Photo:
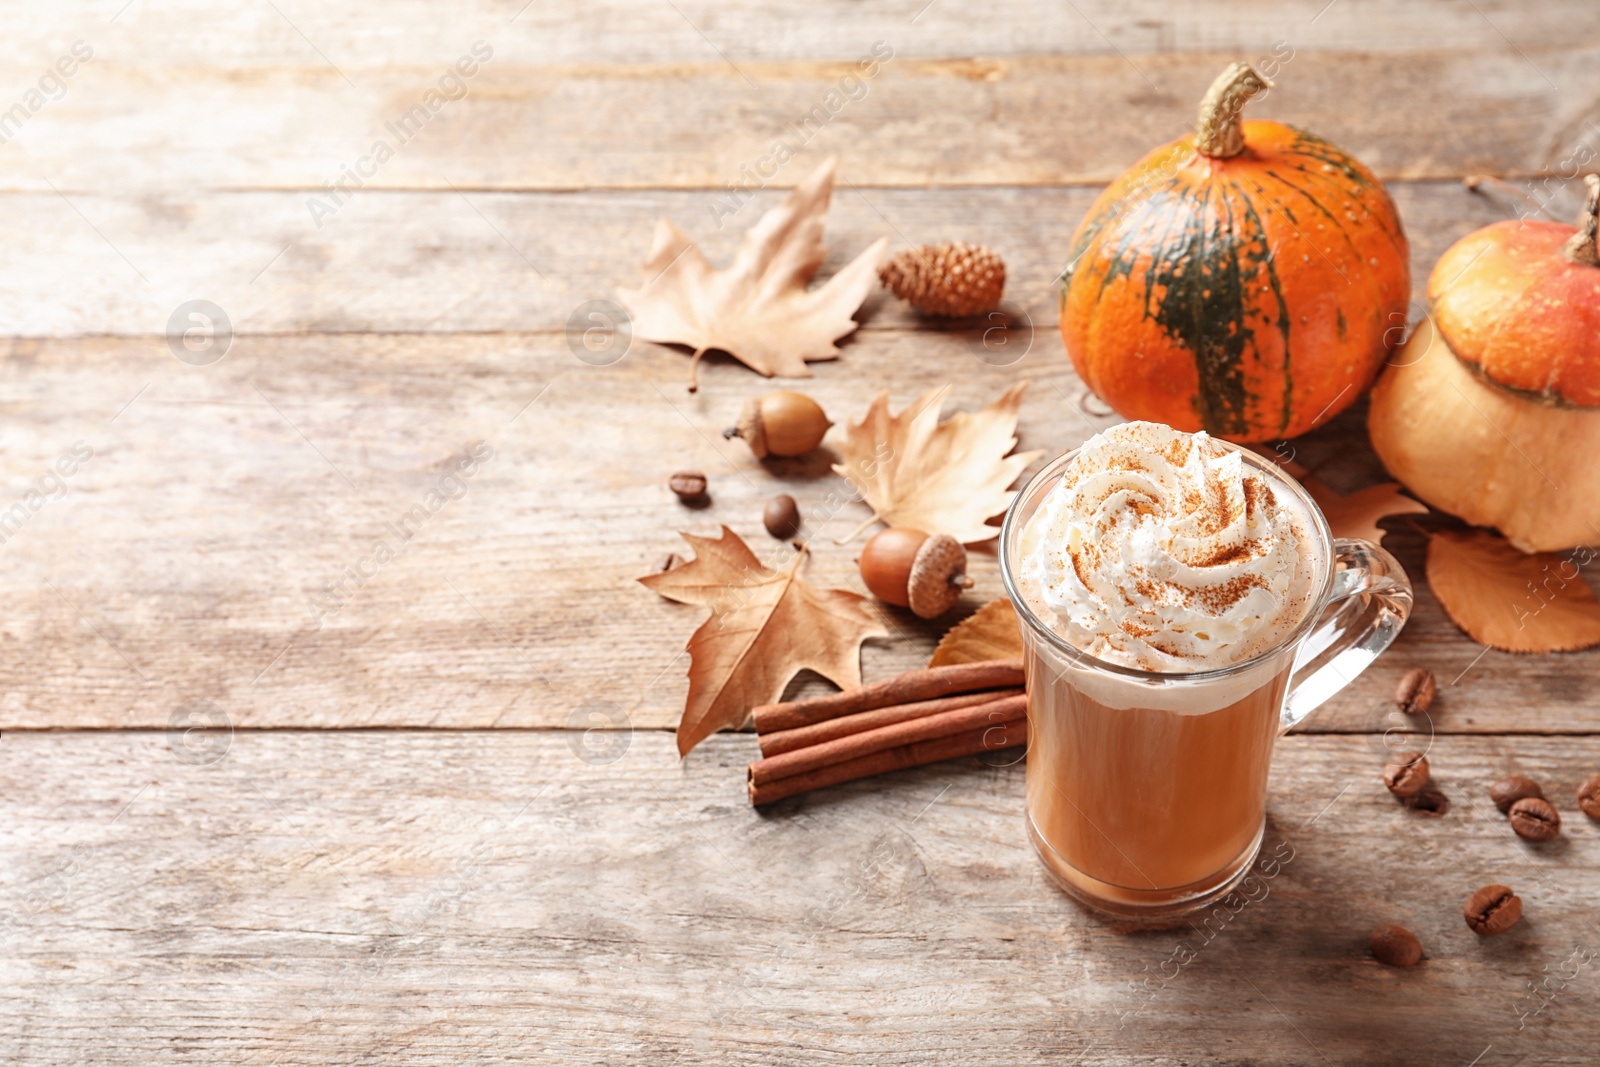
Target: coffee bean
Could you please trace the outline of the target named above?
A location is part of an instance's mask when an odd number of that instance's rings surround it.
[[[1422,753],[1414,751],[1401,751],[1391,757],[1383,772],[1384,783],[1392,794],[1402,797],[1411,797],[1421,792],[1428,783],[1430,776],[1428,761]]]
[[[1592,819],[1600,819],[1600,773],[1591,777],[1579,786],[1577,793],[1578,804],[1581,810]]]
[[[1415,668],[1407,673],[1398,684],[1395,699],[1401,710],[1407,714],[1415,716],[1424,714],[1430,706],[1436,694],[1436,681],[1431,671],[1425,668]]]
[[[1560,834],[1560,817],[1558,811],[1542,797],[1526,797],[1515,802],[1509,810],[1509,820],[1514,831],[1525,840],[1539,842],[1551,840]]]
[[[697,471],[677,471],[670,476],[668,484],[672,492],[686,502],[701,501],[706,495],[708,484],[704,474]]]
[[[1510,888],[1502,885],[1493,884],[1482,887],[1471,896],[1464,907],[1463,914],[1467,925],[1476,933],[1482,936],[1491,936],[1505,932],[1520,920],[1522,908],[1521,901]]]
[[[1542,789],[1537,782],[1524,776],[1512,775],[1496,781],[1490,788],[1490,798],[1500,812],[1507,813],[1513,804],[1522,799],[1530,797],[1543,799]]]
[[[1413,933],[1399,925],[1387,924],[1372,930],[1369,939],[1370,949],[1374,957],[1382,963],[1396,967],[1413,967],[1421,960],[1422,948],[1419,941]]]
[[[780,494],[769,501],[764,509],[763,520],[766,530],[774,537],[781,540],[792,537],[798,530],[801,524],[801,518],[795,498],[787,494]]]

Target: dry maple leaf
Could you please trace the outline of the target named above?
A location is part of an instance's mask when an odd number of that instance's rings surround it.
[[[1300,482],[1322,511],[1335,537],[1361,538],[1379,544],[1385,532],[1377,523],[1384,517],[1406,514],[1426,514],[1429,510],[1426,505],[1401,493],[1401,486],[1394,482],[1385,482],[1348,494],[1340,494],[1318,478],[1302,465],[1291,460],[1279,464],[1283,470]]]
[[[873,521],[933,533],[945,533],[966,544],[997,537],[999,530],[984,521],[1005,511],[1014,495],[1008,488],[1042,452],[1035,451],[1008,455],[1017,443],[1015,431],[1022,395],[1029,383],[1024,380],[992,404],[977,413],[958,413],[941,423],[938,416],[950,385],[924,393],[897,415],[890,414],[888,392],[879,393],[860,422],[847,427],[846,440],[840,450],[844,462],[832,468],[859,490],[875,516],[842,540],[849,540]]]
[[[1476,641],[1504,651],[1533,653],[1577,650],[1600,643],[1600,601],[1582,576],[1582,567],[1596,559],[1593,549],[1576,549],[1569,553],[1523,553],[1497,534],[1477,529],[1466,531],[1443,530],[1430,536],[1426,562],[1427,581],[1450,618]]]
[[[618,295],[632,317],[634,333],[646,340],[687,345],[694,349],[690,389],[695,392],[699,359],[709,349],[724,350],[764,376],[810,377],[806,362],[835,359],[840,352],[833,342],[857,328],[853,315],[876,283],[876,265],[888,242],[880,238],[815,291],[807,288],[826,256],[822,235],[837,159],[830,158],[745,233],[732,267],[718,272],[707,261],[691,239],[667,219],[659,220],[645,269],[645,283],[637,289],[618,289]]]
[[[709,607],[712,615],[690,637],[689,693],[677,734],[680,757],[717,729],[742,725],[752,706],[778,701],[787,682],[802,668],[809,668],[844,689],[861,685],[859,649],[866,638],[888,636],[880,614],[867,598],[845,590],[819,589],[796,576],[805,553],[801,552],[784,572],[765,567],[740,537],[724,525],[719,540],[682,533],[695,552],[695,558],[668,571],[645,576],[638,580],[667,599]]]
[[[978,611],[949,630],[940,641],[928,665],[932,667],[1000,659],[1020,659],[1023,655],[1023,643],[1018,619],[1011,601],[1002,597],[983,605]]]

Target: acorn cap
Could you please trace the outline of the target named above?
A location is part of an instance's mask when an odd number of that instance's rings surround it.
[[[743,439],[757,459],[764,459],[768,454],[767,441],[761,411],[761,396],[751,396],[744,401],[736,426],[731,430],[726,432],[723,436],[737,436]]]
[[[963,546],[951,535],[939,533],[928,536],[915,555],[907,582],[908,606],[919,617],[929,619],[940,616],[950,609],[973,582],[966,576],[967,554]]]

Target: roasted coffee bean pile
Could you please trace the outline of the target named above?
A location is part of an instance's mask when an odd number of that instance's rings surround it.
[[[1536,780],[1522,775],[1508,775],[1491,784],[1487,794],[1497,810],[1506,816],[1510,829],[1527,842],[1542,843],[1556,839],[1561,833],[1562,817]],[[1386,788],[1410,810],[1438,816],[1449,810],[1449,800],[1433,785],[1429,760],[1424,752],[1406,750],[1393,753],[1382,768],[1382,779]],[[1494,936],[1512,929],[1522,918],[1522,901],[1510,887],[1493,883],[1477,889],[1464,904],[1463,917],[1468,927],[1481,936]],[[1403,927],[1385,923],[1369,933],[1370,952],[1379,962],[1396,967],[1413,967],[1422,960],[1422,947],[1415,935]],[[1412,716],[1424,716],[1438,694],[1434,675],[1423,667],[1408,671],[1397,687],[1394,700],[1401,711]],[[1585,780],[1576,791],[1577,806],[1586,816],[1600,821],[1600,772]]]

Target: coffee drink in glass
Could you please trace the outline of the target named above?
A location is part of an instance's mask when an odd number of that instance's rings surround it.
[[[1103,912],[1130,919],[1163,919],[1205,906],[1226,894],[1249,869],[1262,840],[1269,766],[1275,738],[1352,678],[1394,639],[1410,610],[1411,592],[1403,572],[1388,553],[1367,542],[1333,538],[1319,509],[1302,487],[1260,456],[1225,442],[1151,423],[1128,423],[1105,432],[1046,466],[1017,496],[1002,530],[1001,572],[1023,627],[1030,727],[1026,790],[1029,833],[1048,870],[1069,895]]]

